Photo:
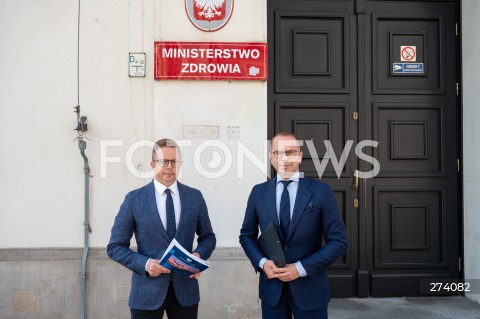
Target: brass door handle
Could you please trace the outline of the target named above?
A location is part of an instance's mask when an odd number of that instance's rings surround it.
[[[353,184],[353,189],[358,190],[359,186],[359,174],[358,170],[355,170],[353,173],[353,174],[355,178],[354,185]]]

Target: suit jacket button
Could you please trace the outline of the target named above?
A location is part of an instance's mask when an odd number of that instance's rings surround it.
[[[284,247],[284,250],[287,250],[288,248],[288,246],[286,244]]]

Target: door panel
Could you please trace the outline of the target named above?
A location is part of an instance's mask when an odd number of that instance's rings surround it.
[[[269,135],[270,139],[276,132],[287,131],[294,132],[299,138],[313,142],[314,151],[303,145],[304,157],[301,166],[302,172],[307,176],[318,178],[319,174],[314,162],[316,152],[320,163],[326,151],[324,140],[330,141],[332,150],[339,159],[348,140],[357,141],[357,133],[352,114],[357,109],[356,78],[356,48],[354,2],[350,1],[282,1],[268,0],[268,8],[269,48],[269,59],[270,79],[268,83],[269,97]],[[346,163],[339,171],[340,179],[330,161],[322,173],[322,179],[331,186],[345,222],[349,239],[353,243],[345,255],[338,259],[329,269],[329,276],[332,290],[336,296],[352,296],[356,294],[356,273],[358,257],[355,239],[357,235],[358,225],[356,209],[352,205],[353,199],[358,197],[357,191],[352,189],[352,171],[355,161],[354,157],[348,157]]]
[[[300,139],[312,141],[314,145],[313,154],[305,142],[303,149],[304,156],[302,163],[302,171],[308,176],[318,176],[315,164],[313,161],[314,155],[318,155],[320,163],[324,158],[327,148],[331,145],[335,154],[341,155],[347,140],[351,138],[350,125],[350,121],[351,107],[349,103],[298,102],[277,102],[275,106],[275,124],[279,131],[295,132]],[[336,178],[337,174],[330,160],[323,172],[323,178]],[[340,173],[342,177],[350,178],[351,167],[351,163],[347,161]],[[330,141],[327,147],[323,141]]]
[[[366,63],[365,123],[365,137],[379,142],[373,153],[381,164],[380,175],[365,182],[365,198],[370,199],[363,203],[367,227],[364,233],[367,253],[367,270],[371,282],[360,283],[360,287],[368,287],[370,296],[420,295],[420,280],[436,278],[458,278],[458,224],[459,214],[457,192],[457,104],[455,88],[456,84],[455,19],[456,6],[451,3],[440,3],[368,1],[366,15],[372,17],[366,20],[366,55],[373,58]],[[395,73],[395,64],[410,66],[421,64],[424,72],[412,73]],[[414,58],[404,52],[404,48],[413,48]]]
[[[305,145],[301,170],[307,177],[320,178],[332,187],[345,223],[350,244],[348,252],[329,268],[332,296],[414,296],[420,294],[420,280],[458,278],[459,230],[458,176],[456,163],[459,136],[458,115],[459,100],[455,91],[458,62],[455,33],[455,20],[458,13],[458,1],[374,1],[360,0],[322,1],[268,0],[269,79],[268,84],[268,128],[269,138],[281,131],[292,131],[302,140],[311,141],[316,149],[312,150]],[[362,151],[380,161],[380,173],[374,178],[360,180],[359,188],[353,188],[355,170],[366,172],[372,169],[372,165],[356,157],[355,145],[364,140],[378,141],[378,147],[366,147]],[[338,172],[330,161],[323,172],[315,164],[315,152],[318,157],[317,165],[324,159],[327,147],[324,141],[328,141],[337,161],[349,141],[354,141],[344,165]]]
[[[396,103],[373,103],[373,140],[378,141],[379,145],[375,151],[375,157],[381,162],[381,170],[378,177],[398,177],[441,176],[445,176],[445,159],[442,160],[445,148],[442,144],[442,128],[446,128],[442,123],[444,106],[431,103]]]
[[[441,223],[445,218],[444,201],[445,189],[436,189],[430,186],[379,186],[374,188],[374,220],[376,237],[374,244],[375,258],[373,267],[377,269],[416,268],[428,268],[445,267],[446,263],[444,257],[446,252],[442,243],[446,237]]]
[[[276,93],[321,93],[338,92],[347,93],[349,88],[348,72],[349,66],[348,52],[349,22],[348,16],[342,15],[334,15],[324,12],[277,11],[275,15],[276,24],[275,29],[275,51],[278,55],[275,67],[276,73]]]
[[[373,75],[373,94],[403,94],[407,92],[413,94],[435,93],[439,94],[444,93],[445,63],[445,42],[441,40],[445,33],[442,6],[436,5],[398,3],[393,9],[380,13],[383,9],[378,8],[386,4],[370,5],[373,10],[372,17],[372,41]],[[401,58],[401,46],[411,46],[416,48],[416,53],[411,62],[424,63],[424,72],[407,74],[401,73],[394,73],[393,64],[403,62]],[[416,7],[413,12],[412,7]]]

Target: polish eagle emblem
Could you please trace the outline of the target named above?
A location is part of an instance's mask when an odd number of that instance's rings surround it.
[[[222,20],[225,16],[225,0],[194,0],[195,10],[194,9],[195,14],[195,18],[202,20]]]
[[[229,20],[233,11],[233,4],[234,0],[185,0],[185,6],[187,14],[191,22],[198,28],[203,31],[215,31],[223,27]]]

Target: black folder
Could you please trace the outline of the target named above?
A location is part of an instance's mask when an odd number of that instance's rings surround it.
[[[278,236],[277,230],[272,222],[267,226],[258,238],[257,243],[267,259],[274,261],[277,267],[282,267],[286,265],[286,260],[283,251],[282,245]]]

